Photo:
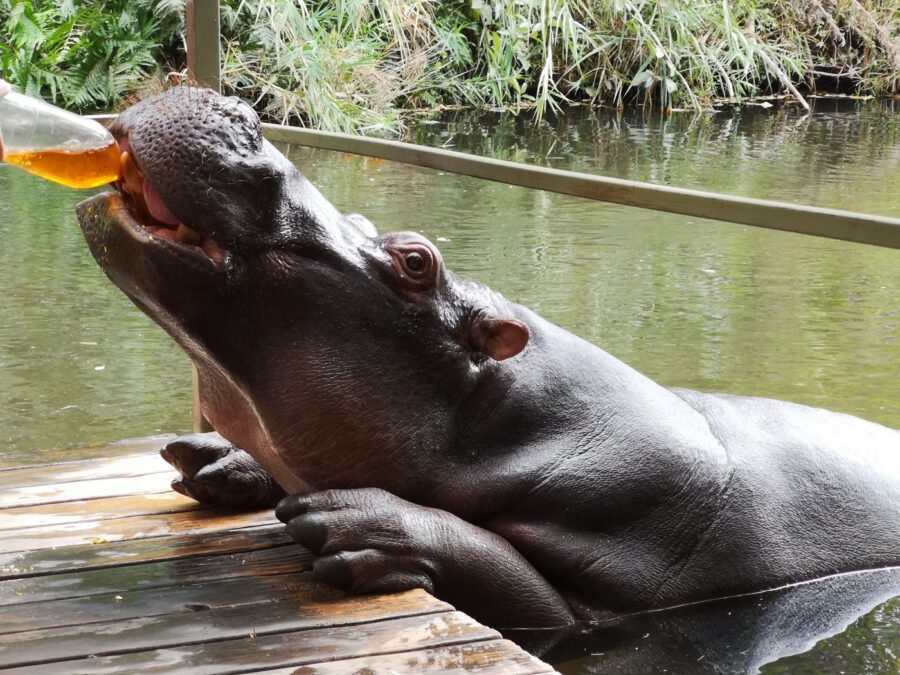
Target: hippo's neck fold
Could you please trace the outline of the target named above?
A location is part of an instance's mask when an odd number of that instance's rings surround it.
[[[502,363],[463,405],[457,445],[448,449],[455,474],[446,484],[446,500],[462,510],[464,516],[476,519],[528,503],[536,492],[544,492],[551,476],[561,477],[568,472],[600,471],[611,458],[634,454],[633,465],[639,462],[635,443],[666,453],[680,454],[707,474],[704,480],[719,482],[727,480],[729,459],[723,447],[713,436],[705,418],[676,395],[604,351],[545,320],[523,307],[515,306],[518,318],[529,325],[532,340],[524,353],[512,362]],[[491,488],[476,493],[465,488],[467,484],[487,485]]]

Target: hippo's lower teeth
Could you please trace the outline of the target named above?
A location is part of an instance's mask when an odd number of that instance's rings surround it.
[[[202,240],[202,235],[180,222],[175,234],[175,241],[185,244],[195,245],[199,245]]]

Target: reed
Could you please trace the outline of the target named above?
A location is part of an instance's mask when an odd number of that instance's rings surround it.
[[[538,117],[573,100],[621,106],[631,103],[665,111],[784,93],[806,106],[805,95],[824,89],[875,95],[900,93],[900,5],[890,0],[222,0],[225,89],[251,99],[266,119],[362,133],[395,133],[402,128],[404,111],[446,105],[505,108],[533,107]],[[180,35],[183,0],[65,0],[0,0],[0,31],[9,38],[0,42],[0,72],[26,90],[79,109],[109,107],[156,70],[184,70],[184,55]]]
[[[305,121],[322,128],[364,131],[397,131],[405,109],[451,105],[505,108],[532,106],[538,116],[576,99],[619,106],[632,103],[666,111],[683,107],[699,109],[720,101],[739,101],[767,94],[787,93],[806,106],[804,94],[825,88],[860,94],[900,93],[900,13],[894,0],[469,0],[463,1],[397,0],[321,2],[290,0],[245,0],[229,7],[235,32],[228,36],[225,82],[235,90],[254,97],[268,117],[282,121]]]

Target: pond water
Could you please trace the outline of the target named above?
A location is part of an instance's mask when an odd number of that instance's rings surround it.
[[[591,341],[664,384],[776,397],[832,408],[900,428],[900,252],[592,202],[373,160],[287,146],[284,150],[341,210],[362,212],[384,231],[406,229],[420,231],[438,244],[451,270],[477,279]],[[53,186],[14,169],[0,165],[0,463],[8,465],[53,457],[77,457],[79,444],[190,429],[190,374],[188,361],[164,334],[105,279],[90,257],[74,221],[73,206],[86,194]],[[791,106],[658,118],[583,109],[535,125],[529,116],[461,113],[419,120],[411,126],[410,140],[480,154],[638,180],[896,216],[900,214],[900,102],[853,104],[819,101],[809,116]],[[848,649],[877,651],[866,672],[895,672],[900,651],[896,602],[879,606],[860,619],[862,635]],[[592,672],[596,665],[576,665],[565,672]],[[818,672],[813,661],[790,672]]]

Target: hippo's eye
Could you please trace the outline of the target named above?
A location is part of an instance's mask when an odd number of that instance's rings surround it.
[[[390,241],[386,248],[391,257],[394,270],[397,275],[404,284],[416,290],[422,290],[433,287],[437,283],[440,272],[440,254],[426,241]]]
[[[417,274],[423,272],[427,265],[425,258],[419,253],[415,251],[407,253],[404,257],[404,261],[407,268],[411,273]]]
[[[420,285],[421,285],[432,279],[433,256],[427,247],[416,244],[398,248],[395,259],[399,264],[399,270],[403,276]]]

